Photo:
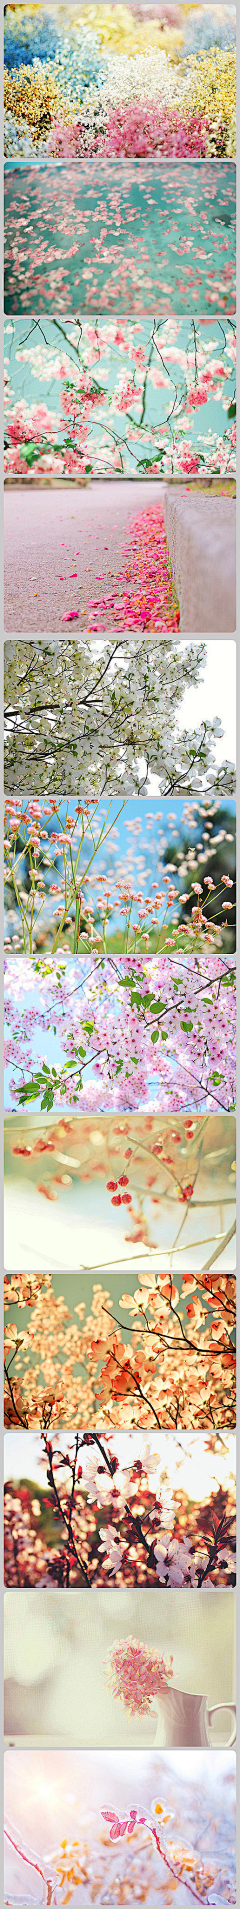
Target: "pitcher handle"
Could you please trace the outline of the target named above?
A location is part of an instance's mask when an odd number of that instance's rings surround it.
[[[233,1713],[235,1721],[233,1729],[229,1739],[223,1747],[230,1748],[236,1740],[236,1704],[230,1701],[229,1703],[227,1700],[223,1703],[217,1704],[213,1706],[207,1706],[207,1714],[209,1722],[210,1722],[213,1715],[218,1711],[227,1710]]]

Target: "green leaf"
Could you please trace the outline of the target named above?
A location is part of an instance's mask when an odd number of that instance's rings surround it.
[[[229,406],[227,414],[229,418],[235,418],[236,414],[236,401],[233,400]]]
[[[31,443],[31,445],[23,447],[20,454],[29,468],[31,468],[34,463],[38,461],[41,454],[41,448],[39,445]]]
[[[193,1026],[193,1022],[185,1020],[180,1022],[180,1026],[182,1030],[187,1032],[191,1031]]]
[[[156,1043],[159,1039],[159,1029],[154,1029],[151,1035],[151,1040],[152,1044],[156,1044]]]

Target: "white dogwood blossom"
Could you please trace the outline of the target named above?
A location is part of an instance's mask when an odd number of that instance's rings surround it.
[[[217,764],[215,744],[223,732],[219,715],[211,722],[205,709],[204,679],[206,648],[203,642],[185,643],[168,632],[159,645],[154,636],[114,635],[96,639],[11,640],[5,644],[5,789],[25,794],[29,791],[68,794],[77,792],[83,804],[106,795],[148,795],[152,773],[157,780],[157,793],[164,795],[200,794],[202,790],[233,795],[235,786],[234,764],[224,759]],[[189,687],[199,688],[199,721],[195,729],[181,728],[183,699]]]

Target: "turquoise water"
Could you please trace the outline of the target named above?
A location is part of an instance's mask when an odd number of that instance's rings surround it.
[[[177,163],[125,162],[112,165],[86,161],[68,165],[5,166],[5,311],[11,313],[54,310],[58,313],[117,309],[124,312],[194,313],[230,312],[235,310],[235,165],[227,162]]]

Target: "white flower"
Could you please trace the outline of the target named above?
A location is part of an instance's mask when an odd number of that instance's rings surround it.
[[[121,1566],[123,1553],[126,1547],[124,1543],[119,1540],[118,1534],[114,1526],[100,1527],[100,1536],[101,1542],[99,1548],[102,1553],[105,1553],[108,1561],[108,1568],[113,1574],[117,1573]]]

